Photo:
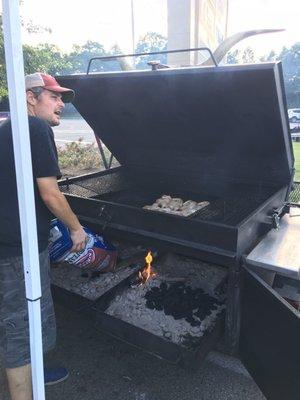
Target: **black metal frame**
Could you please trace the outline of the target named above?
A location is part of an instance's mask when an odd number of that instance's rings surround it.
[[[266,397],[271,400],[280,400],[285,399],[298,400],[300,391],[299,369],[300,349],[299,345],[300,325],[300,314],[262,279],[246,266],[243,270],[243,287],[242,306],[241,333],[240,354],[244,364]]]

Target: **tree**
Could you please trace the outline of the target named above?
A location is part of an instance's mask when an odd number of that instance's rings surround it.
[[[140,39],[136,46],[135,53],[154,52],[167,50],[167,38],[155,32],[148,32],[144,37]],[[136,59],[136,68],[141,69],[150,68],[147,64],[150,60],[158,59],[161,63],[165,64],[167,61],[167,57],[166,53],[161,55],[151,56],[141,56]]]
[[[66,73],[83,73],[87,71],[88,64],[90,59],[94,57],[98,57],[106,55],[103,45],[93,41],[88,41],[82,46],[78,45],[74,45],[71,53],[65,57],[70,67],[64,71]],[[91,72],[95,72],[95,71],[99,70],[99,64],[95,62],[92,66]]]
[[[238,64],[251,63],[255,63],[256,59],[254,51],[251,47],[248,47],[243,50],[236,49],[234,50],[229,51],[226,57],[226,64]]]
[[[52,75],[61,74],[65,71],[72,68],[72,65],[60,51],[55,45],[51,44],[44,43],[39,45],[35,47],[24,45],[23,48],[24,66],[25,74],[29,74],[38,71],[44,72]]]
[[[8,94],[7,85],[6,71],[5,56],[4,41],[3,30],[2,15],[0,12],[0,108],[3,103],[7,108],[7,98]],[[42,32],[44,31],[51,32],[50,28],[39,26],[41,25],[36,25],[31,21],[27,21],[21,20],[22,25],[28,32],[33,33]],[[29,51],[29,47],[27,46],[28,53],[31,53],[31,59],[33,51]],[[22,4],[22,1],[19,3]],[[26,71],[26,66],[25,69]]]
[[[242,61],[242,63],[255,63],[255,55],[253,49],[251,47],[247,47],[243,52],[241,57]]]
[[[239,56],[239,51],[237,48],[236,50],[228,52],[226,58],[226,64],[238,64],[239,62],[240,54]]]
[[[271,50],[269,54],[267,55],[262,56],[260,59],[261,62],[273,62],[277,60],[278,60],[278,56],[275,52],[274,50]]]
[[[283,48],[282,52],[279,54],[278,59],[282,60],[284,79],[286,92],[287,96],[287,100],[289,108],[295,107],[299,107],[300,103],[300,42],[298,42],[289,49]]]

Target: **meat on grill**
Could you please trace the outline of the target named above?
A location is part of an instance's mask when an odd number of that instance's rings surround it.
[[[158,199],[151,205],[147,205],[142,208],[147,210],[163,212],[176,215],[183,216],[189,216],[192,214],[209,205],[208,201],[197,202],[192,200],[188,200],[184,202],[181,198],[173,198],[168,195],[164,195]]]

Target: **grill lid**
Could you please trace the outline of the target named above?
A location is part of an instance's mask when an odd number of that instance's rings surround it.
[[[74,104],[77,109],[122,165],[130,167],[137,171],[148,171],[159,176],[175,175],[194,177],[195,182],[207,182],[212,179],[224,184],[229,181],[235,181],[258,185],[288,185],[292,176],[293,156],[287,117],[281,63],[269,63],[257,65],[174,69],[81,75],[58,77],[58,81],[64,86],[72,88],[76,93]]]

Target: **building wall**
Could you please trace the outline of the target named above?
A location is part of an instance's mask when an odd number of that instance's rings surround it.
[[[168,0],[168,50],[176,49],[200,47],[208,47],[213,50],[227,37],[228,0]],[[169,64],[185,65],[196,64],[207,58],[205,53],[194,52],[190,54],[186,53],[175,55],[171,55],[167,58]]]

